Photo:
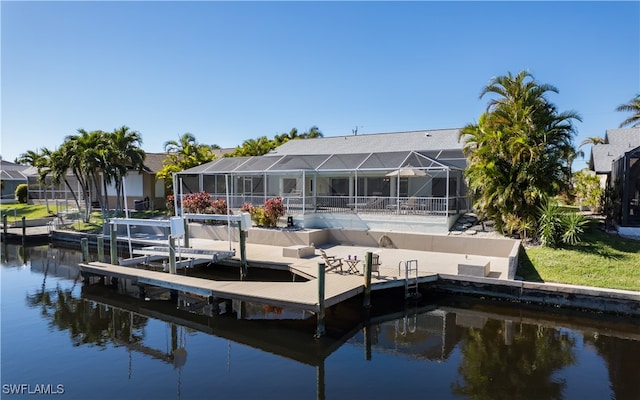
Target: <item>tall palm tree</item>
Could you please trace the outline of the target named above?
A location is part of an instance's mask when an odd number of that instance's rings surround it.
[[[488,102],[487,111],[481,115],[478,124],[469,124],[462,129],[460,136],[465,142],[463,150],[470,160],[466,175],[474,201],[474,206],[480,214],[494,220],[500,230],[504,226],[519,226],[527,230],[534,226],[537,209],[545,197],[555,195],[568,185],[570,176],[570,162],[575,153],[572,141],[575,131],[572,120],[581,120],[576,112],[558,112],[555,106],[546,99],[546,93],[558,91],[553,85],[537,83],[530,73],[523,71],[515,75],[509,74],[493,78],[481,92],[481,98],[487,95],[495,95]]]
[[[616,111],[627,112],[632,112],[633,114],[628,118],[623,121],[619,126],[621,128],[629,126],[630,127],[640,127],[640,94],[638,94],[633,98],[628,103],[620,105],[616,108]]]
[[[65,152],[69,162],[69,167],[77,179],[82,192],[81,198],[84,200],[84,221],[89,223],[93,194],[95,189],[96,196],[99,192],[99,173],[105,167],[103,150],[107,145],[105,132],[101,131],[96,131],[88,132],[83,129],[79,129],[77,135],[71,135],[67,136],[61,148]],[[101,201],[99,197],[97,201]]]
[[[132,131],[129,127],[123,125],[122,127],[115,129],[112,133],[106,134],[107,146],[104,153],[105,167],[103,172],[104,176],[113,180],[116,191],[116,214],[122,210],[122,205],[123,191],[122,182],[124,178],[130,170],[141,172],[144,168],[145,153],[140,147],[142,140],[140,133],[136,131]]]

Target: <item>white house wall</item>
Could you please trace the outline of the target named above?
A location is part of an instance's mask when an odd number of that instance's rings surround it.
[[[143,182],[143,178],[142,174],[133,174],[125,176],[125,180],[126,192],[127,197],[132,196],[143,197],[144,187]],[[116,191],[114,183],[107,185],[107,192],[108,196],[116,196]]]

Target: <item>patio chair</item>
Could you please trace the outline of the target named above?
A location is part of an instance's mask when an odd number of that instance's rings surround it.
[[[338,258],[334,256],[328,256],[324,250],[320,248],[320,251],[325,263],[325,270],[328,271],[339,268],[341,272],[343,271],[342,266],[343,266],[343,262],[342,258]]]
[[[416,209],[418,205],[416,197],[413,196],[408,198],[408,200],[402,204],[401,204],[400,208],[403,210],[412,210]]]
[[[370,210],[381,210],[385,208],[384,206],[385,198],[383,197],[376,197],[372,199],[366,204],[366,208]]]
[[[372,258],[371,271],[377,273],[377,277],[380,278],[380,274],[379,267],[380,267],[379,256],[378,254],[372,254]]]

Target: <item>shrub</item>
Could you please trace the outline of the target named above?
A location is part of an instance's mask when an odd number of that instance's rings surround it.
[[[182,201],[182,205],[186,213],[206,213],[207,209],[211,208],[211,198],[209,194],[203,191],[198,193],[191,193],[184,196]]]
[[[560,244],[576,245],[581,241],[585,226],[587,222],[583,215],[575,212],[564,212],[556,204],[547,202],[539,208],[538,230],[539,238],[543,246],[555,248]]]
[[[173,195],[169,195],[166,197],[166,201],[165,204],[167,209],[169,213],[169,215],[174,215],[175,213],[174,197]]]
[[[210,202],[211,209],[214,214],[218,214],[227,215],[228,211],[227,204],[225,199],[219,198],[221,199],[214,200]]]
[[[26,204],[28,201],[28,185],[26,184],[19,184],[16,188],[15,193],[15,197],[19,203]]]
[[[584,228],[588,221],[584,217],[582,214],[568,212],[563,214],[562,223],[564,231],[562,235],[562,242],[571,245],[575,245],[581,242],[583,233],[584,233]]]
[[[266,200],[264,206],[265,216],[267,220],[267,226],[271,227],[275,227],[280,217],[285,216],[285,209],[281,197],[274,197]]]
[[[559,231],[562,224],[561,220],[560,209],[556,204],[547,202],[539,208],[538,229],[539,238],[543,246],[552,247],[557,247],[559,236]]]
[[[254,206],[250,203],[244,203],[241,208],[240,211],[249,213],[253,222],[258,226],[265,227],[276,227],[278,221],[285,213],[284,205],[283,205],[281,196],[280,197],[272,198],[266,200],[263,206]]]
[[[599,179],[595,174],[591,174],[586,171],[580,171],[574,174],[575,188],[576,194],[580,202],[579,205],[588,207],[594,212],[601,208],[601,199],[603,192]]]

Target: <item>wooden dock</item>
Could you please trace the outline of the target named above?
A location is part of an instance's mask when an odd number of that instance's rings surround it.
[[[129,280],[138,285],[147,285],[194,294],[199,296],[261,303],[316,313],[320,312],[321,304],[319,297],[318,280],[312,280],[304,282],[264,282],[242,281],[217,281],[180,275],[121,266],[98,262],[80,263],[80,270],[85,275],[94,275]],[[360,275],[341,274],[329,272],[325,274],[325,287],[324,306],[329,307],[364,292],[364,278]]]

